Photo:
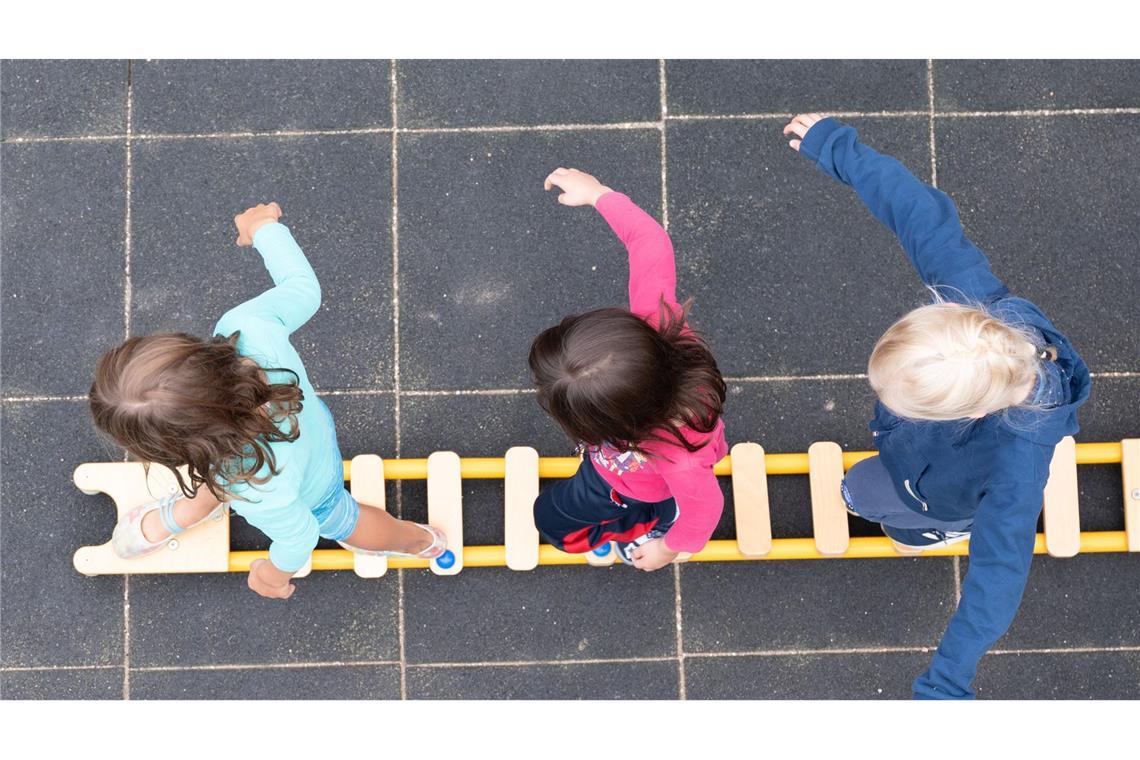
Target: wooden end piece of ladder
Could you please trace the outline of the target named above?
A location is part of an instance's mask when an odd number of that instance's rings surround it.
[[[506,563],[510,569],[518,571],[532,570],[539,564],[539,533],[535,525],[533,514],[534,505],[539,493],[539,458],[537,450],[530,447],[512,447],[505,454],[505,513],[504,536]]]
[[[438,558],[430,560],[430,568],[436,575],[456,575],[463,569],[463,534],[461,465],[459,456],[453,452],[434,452],[428,456],[427,472],[428,522],[446,534],[448,548],[453,559],[451,566],[444,567]]]
[[[827,555],[839,555],[846,552],[850,543],[847,513],[841,494],[841,484],[844,474],[842,449],[835,442],[815,442],[808,449],[810,492],[812,510],[814,539],[818,552]]]
[[[350,488],[353,498],[360,504],[386,511],[386,493],[384,475],[384,466],[382,458],[376,455],[358,455],[351,460],[351,479]],[[361,578],[380,578],[388,571],[388,558],[384,556],[376,556],[361,554],[353,554],[354,572]]]
[[[1077,479],[1076,445],[1073,436],[1066,436],[1057,444],[1050,466],[1049,476],[1044,492],[1044,528],[1046,548],[1052,557],[1073,557],[1080,551],[1079,493]]]
[[[1140,552],[1140,439],[1127,439],[1122,442],[1122,475],[1125,517],[1125,523],[1128,551],[1133,552]]]
[[[738,443],[731,448],[732,476],[732,486],[737,542],[740,552],[748,556],[763,556],[768,554],[772,547],[772,535],[764,448],[757,443]]]
[[[215,572],[228,572],[229,548],[229,518],[227,509],[221,508],[211,518],[168,541],[166,547],[147,556],[124,560],[115,554],[110,541],[102,545],[81,547],[74,553],[73,562],[75,569],[86,575]],[[73,479],[76,486],[86,494],[105,493],[115,501],[117,521],[132,509],[177,493],[177,482],[172,472],[159,464],[145,468],[141,462],[82,463],[74,472]]]

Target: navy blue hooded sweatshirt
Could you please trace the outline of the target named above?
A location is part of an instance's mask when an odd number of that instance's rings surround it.
[[[870,425],[882,461],[901,499],[920,513],[947,522],[973,518],[969,548],[970,560],[958,607],[927,670],[916,678],[912,688],[917,698],[973,698],[972,684],[980,658],[1006,632],[1020,604],[1032,559],[1037,523],[1055,444],[1078,431],[1077,408],[1089,398],[1089,370],[1070,343],[1033,303],[1014,297],[993,274],[983,253],[965,237],[955,206],[947,195],[917,180],[902,164],[859,143],[854,129],[829,118],[812,125],[799,150],[833,178],[852,186],[874,215],[895,233],[924,283],[937,289],[945,299],[984,306],[993,315],[1036,336],[1039,346],[1051,345],[1057,348],[1057,361],[1043,361],[1033,398],[1039,408],[1013,408],[977,420],[927,421],[900,418],[878,402]]]

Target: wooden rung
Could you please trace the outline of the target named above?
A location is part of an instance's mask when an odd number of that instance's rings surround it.
[[[613,565],[617,559],[617,550],[612,541],[602,546],[607,548],[599,547],[585,554],[587,562],[590,566],[604,567]],[[596,553],[598,551],[607,551],[603,556]]]
[[[841,484],[844,474],[842,449],[835,442],[816,442],[810,446],[808,452],[810,491],[812,507],[814,541],[819,552],[826,555],[838,555],[846,552],[850,543],[847,513],[841,494]]]
[[[1044,492],[1043,512],[1046,549],[1052,557],[1071,557],[1080,552],[1079,495],[1077,477],[1076,444],[1073,436],[1066,436],[1057,444],[1050,466],[1049,476]]]
[[[533,513],[535,501],[539,495],[538,452],[532,447],[512,447],[505,454],[505,494],[504,541],[507,567],[519,571],[531,570],[538,566],[539,552],[539,533],[535,525]]]
[[[772,536],[764,448],[757,443],[740,443],[733,446],[730,453],[732,465],[732,483],[737,543],[742,554],[749,556],[765,556],[772,550]]]
[[[109,541],[102,545],[81,547],[74,553],[73,564],[80,573],[87,575],[216,572],[228,572],[229,544],[229,511],[223,507],[211,518],[170,540],[165,548],[147,556],[125,560],[116,555]],[[160,464],[145,468],[141,462],[82,463],[74,472],[73,479],[76,486],[86,493],[105,493],[114,500],[117,520],[136,507],[177,493],[178,487],[174,474]]]
[[[358,455],[351,460],[351,477],[350,490],[354,499],[361,505],[361,509],[371,507],[386,511],[386,493],[384,475],[384,466],[382,458],[376,455]],[[384,556],[375,556],[355,553],[353,557],[355,574],[364,578],[378,578],[384,576],[388,568],[388,558]]]
[[[434,452],[428,456],[427,469],[428,520],[431,525],[444,532],[447,537],[448,550],[443,556],[430,560],[430,570],[438,575],[456,575],[463,569],[462,483],[459,456],[453,452]]]
[[[1122,475],[1126,531],[1128,551],[1133,552],[1140,552],[1140,439],[1127,439],[1122,442]]]

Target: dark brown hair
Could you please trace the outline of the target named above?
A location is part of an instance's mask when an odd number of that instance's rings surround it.
[[[242,482],[263,483],[278,472],[269,442],[294,441],[300,434],[296,416],[302,410],[303,393],[292,370],[264,369],[239,354],[236,345],[239,334],[203,340],[184,333],[162,333],[132,338],[100,357],[88,399],[96,427],[141,460],[160,464],[173,469],[183,493],[191,497],[203,485],[219,500],[229,499],[223,486]],[[291,383],[270,384],[263,371],[284,371],[294,375]],[[180,465],[188,465],[189,482],[176,470]],[[268,464],[270,475],[259,479],[255,474]],[[277,425],[288,419],[290,432],[282,432]]]
[[[653,440],[680,445],[691,452],[702,448],[687,441],[680,428],[686,426],[703,434],[713,431],[722,412],[726,386],[705,340],[685,326],[685,306],[677,314],[662,301],[657,329],[626,309],[606,308],[565,317],[561,323],[538,334],[532,345],[528,359],[541,406],[573,440],[596,446],[606,441],[619,448],[646,454],[640,445]]]

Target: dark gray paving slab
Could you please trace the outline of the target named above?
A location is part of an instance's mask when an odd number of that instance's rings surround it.
[[[984,660],[975,685],[979,697],[985,699],[1118,699],[1135,700],[1140,682],[1140,652],[1062,652],[1046,654],[1015,654],[989,655]]]
[[[399,664],[371,666],[339,666],[194,670],[136,671],[131,674],[131,699],[192,700],[248,700],[252,699],[293,700],[400,699]]]
[[[924,110],[928,108],[927,62],[923,60],[682,60],[666,62],[669,114],[730,114],[829,111]]]
[[[406,457],[425,457],[434,451],[449,450],[464,456],[503,456],[510,446],[530,446],[536,448],[541,456],[570,456],[573,447],[558,427],[538,407],[533,393],[504,396],[453,396],[403,397],[401,419],[403,452]],[[499,545],[503,544],[504,500],[503,480],[465,480],[463,493],[464,539],[468,545]],[[407,481],[404,485],[404,517],[423,522],[427,517],[425,481]]]
[[[1140,107],[1140,61],[1130,60],[935,60],[934,66],[935,107],[938,111]]]
[[[410,663],[439,662],[488,662],[668,656],[676,653],[673,573],[668,570],[646,573],[624,566],[605,568],[573,567],[543,567],[527,573],[495,568],[469,568],[457,576],[438,578],[425,571],[407,571],[405,577],[406,660]]]
[[[0,66],[0,118],[3,139],[40,136],[70,136],[120,134],[125,133],[128,65],[126,61],[106,60],[4,60]]]
[[[229,60],[138,61],[132,65],[133,126],[136,133],[202,133],[248,131],[353,129],[391,126],[389,62],[385,61],[342,60]]]
[[[121,699],[123,672],[121,667],[104,668],[15,671],[0,671],[0,699],[11,700],[98,700]]]
[[[686,659],[686,694],[689,699],[846,699],[852,700],[910,699],[913,678],[926,667],[931,655],[923,652],[890,652],[886,653],[822,654],[767,656],[690,657]]]
[[[410,60],[397,62],[399,125],[403,127],[455,127],[527,124],[589,124],[660,120],[659,66],[657,60]]]
[[[1069,559],[1056,559],[1046,556],[1035,557],[1018,615],[1004,637],[995,645],[998,649],[1140,646],[1140,558],[1126,554],[1083,554]],[[961,566],[964,574],[968,573],[968,561]]]
[[[852,190],[829,178],[788,147],[781,133],[783,119],[753,122],[709,122],[671,123],[668,129],[668,187],[670,229],[678,255],[679,292],[695,298],[692,322],[708,334],[722,371],[728,375],[785,375],[865,372],[867,358],[881,332],[906,311],[929,301],[895,237],[873,217]],[[930,166],[928,124],[925,119],[851,119],[868,145],[896,156],[921,178],[928,179]]]
[[[872,448],[867,422],[870,417],[874,396],[865,379],[809,380],[766,382],[729,382],[724,418],[730,444],[748,441],[758,442],[770,453],[803,452],[815,441],[835,441],[846,450],[867,450]],[[777,537],[808,537],[812,535],[810,492],[807,476],[769,475],[768,482],[773,535]],[[720,478],[726,497],[726,508],[714,537],[724,539],[735,538],[731,478]],[[878,529],[863,521],[852,519],[849,526],[853,535],[878,535]]]
[[[74,468],[82,462],[116,460],[121,454],[98,440],[90,424],[86,404],[79,402],[53,402],[45,403],[3,403],[0,455],[4,496],[0,508],[3,530],[0,534],[0,637],[3,641],[0,663],[6,666],[81,665],[118,664],[123,658],[123,580],[112,576],[86,578],[72,567],[72,555],[80,546],[105,543],[116,522],[113,503],[105,497],[89,497],[76,490],[70,481]]]
[[[4,180],[2,199],[2,232],[4,247],[1,276],[4,282],[3,314],[2,385],[5,395],[85,394],[90,386],[93,368],[99,354],[123,338],[123,307],[125,162],[124,145],[114,142],[7,144],[2,149]]]
[[[244,664],[318,662],[369,662],[398,659],[397,610],[397,577],[394,571],[380,579],[360,579],[350,571],[320,571],[295,581],[297,590],[288,601],[264,599],[247,588],[245,574],[138,576],[131,579],[131,662],[134,667],[218,664]]]
[[[257,252],[234,245],[233,215],[258,202],[278,201],[285,213],[284,219],[313,265],[322,287],[322,307],[314,318],[294,334],[293,340],[317,389],[392,387],[390,176],[390,140],[384,135],[137,142],[133,152],[132,333],[137,334],[170,329],[206,335],[223,312],[273,285]]]
[[[874,560],[826,560],[701,564],[686,565],[681,572],[685,652],[714,652],[894,646],[935,646],[954,608],[954,579],[950,558],[892,559]]]
[[[1140,302],[1135,295],[1136,230],[1140,227],[1140,155],[1133,149],[1140,134],[1140,115],[968,119],[950,118],[936,121],[939,185],[957,201],[968,235],[990,256],[994,269],[1015,293],[1035,302],[1074,343],[1094,371],[1138,370],[1140,331],[1122,326],[1140,324]]]
[[[594,209],[561,207],[553,193],[543,193],[542,181],[556,166],[571,166],[594,172],[610,186],[627,194],[654,216],[660,212],[659,131],[641,130],[403,135],[400,139],[400,244],[401,382],[403,389],[528,387],[526,359],[533,336],[570,313],[628,303],[626,259],[623,248]]]
[[[675,661],[654,662],[544,665],[440,667],[410,667],[407,672],[409,699],[518,699],[541,700],[625,699],[646,700],[676,699],[678,695],[678,667]]]

